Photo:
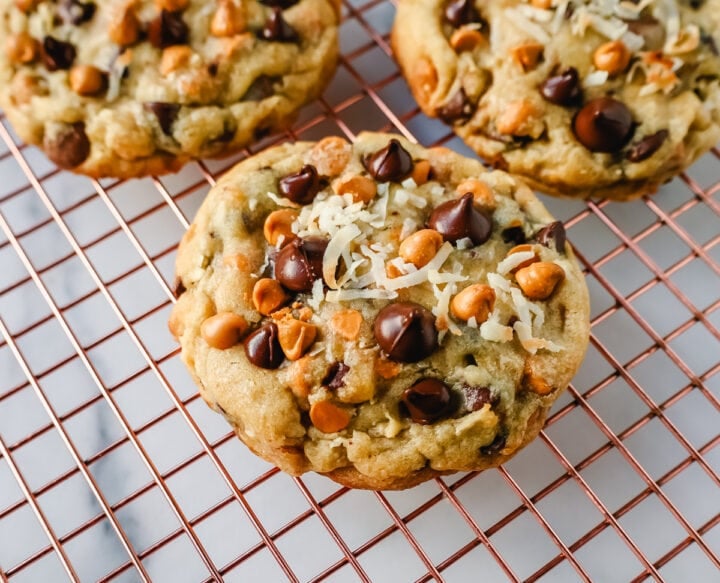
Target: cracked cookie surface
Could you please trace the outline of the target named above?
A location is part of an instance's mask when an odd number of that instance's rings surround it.
[[[400,0],[391,40],[394,52],[417,101],[426,114],[446,120],[469,146],[496,166],[522,176],[532,186],[555,195],[584,198],[601,197],[628,200],[653,191],[694,162],[720,140],[720,0],[644,0],[638,3],[619,0],[497,0],[490,3],[470,0]]]
[[[490,468],[505,461],[539,433],[550,407],[579,367],[589,339],[587,287],[560,222],[554,221],[527,186],[501,171],[487,171],[480,163],[443,148],[425,149],[394,135],[361,133],[353,145],[339,138],[285,145],[262,152],[231,169],[210,192],[179,247],[177,262],[177,300],[169,325],[182,347],[182,356],[208,404],[226,417],[240,438],[256,453],[293,475],[314,470],[351,487],[403,489],[443,473]]]
[[[40,146],[57,166],[95,177],[111,176],[125,178],[176,171],[190,159],[224,156],[245,146],[267,132],[285,129],[292,123],[299,108],[319,94],[333,74],[338,54],[339,1],[333,0],[209,0],[0,0],[0,103],[17,132],[26,142]]]

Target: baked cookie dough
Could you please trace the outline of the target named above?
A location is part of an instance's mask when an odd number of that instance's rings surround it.
[[[319,95],[334,71],[338,53],[339,0],[0,0],[0,104],[18,133],[26,142],[40,146],[57,166],[95,177],[111,176],[125,178],[174,172],[192,158],[221,156],[244,147],[265,133],[289,127],[299,107]]]
[[[469,146],[497,167],[522,176],[530,185],[551,194],[581,198],[602,197],[625,200],[654,192],[661,184],[683,170],[720,140],[720,0],[451,0],[400,0],[392,37],[393,50],[423,112],[447,121]]]
[[[180,245],[177,260],[177,300],[169,326],[182,345],[183,358],[210,407],[223,414],[250,449],[292,475],[314,470],[353,488],[402,489],[441,474],[492,467],[504,462],[538,434],[553,402],[569,382],[583,359],[590,331],[587,287],[560,222],[555,222],[527,186],[502,171],[488,172],[480,163],[443,148],[426,149],[386,134],[361,134],[353,145],[339,138],[275,147],[243,162],[227,173],[212,189]]]

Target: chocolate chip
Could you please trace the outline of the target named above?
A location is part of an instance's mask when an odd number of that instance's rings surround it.
[[[632,114],[625,104],[610,97],[600,97],[589,102],[578,112],[573,121],[573,129],[577,138],[585,147],[594,152],[617,152],[632,138],[633,128]]]
[[[64,126],[61,130],[50,137],[50,133],[46,133],[43,146],[48,158],[61,168],[70,169],[77,167],[85,161],[89,155],[91,147],[90,142],[85,132],[85,124],[80,122]]]
[[[427,357],[437,348],[438,336],[435,327],[435,319],[431,312],[418,304],[407,302],[401,302],[388,305],[379,312],[374,323],[374,333],[377,343],[390,359],[401,362],[417,362]]]
[[[455,27],[459,27],[466,24],[480,21],[480,17],[474,6],[474,0],[451,0],[445,8],[445,17],[448,22]]]
[[[514,243],[515,245],[524,244],[526,241],[526,236],[524,230],[521,226],[513,226],[507,228],[502,231],[501,235],[505,243]]]
[[[480,451],[484,455],[494,455],[498,454],[501,450],[505,448],[506,442],[506,436],[502,434],[498,434],[495,438],[492,443],[486,446],[482,447]]]
[[[581,98],[581,92],[578,72],[574,67],[569,67],[558,74],[550,77],[543,82],[540,87],[540,92],[545,99],[555,104],[567,106],[575,103]]]
[[[280,42],[297,42],[299,37],[297,33],[285,20],[282,15],[282,9],[278,7],[274,7],[271,14],[268,18],[260,34],[264,40]]]
[[[182,18],[182,13],[178,11],[173,12],[165,10],[161,10],[160,14],[148,24],[148,38],[150,42],[154,47],[162,49],[175,45],[183,44],[187,44],[189,37],[189,28]]]
[[[460,88],[445,104],[436,110],[437,116],[447,123],[452,124],[459,121],[465,121],[472,117],[474,111],[474,107],[469,101],[463,88]]]
[[[279,182],[279,189],[282,195],[292,201],[303,205],[310,204],[322,187],[321,182],[315,167],[309,164],[304,166],[297,173],[291,174],[283,178]]]
[[[669,136],[669,131],[664,129],[647,136],[632,144],[626,156],[627,160],[634,163],[640,162],[650,157],[659,149]]]
[[[66,23],[77,25],[90,21],[94,15],[96,10],[96,6],[93,2],[83,3],[77,0],[61,0],[59,4],[58,10],[61,17]]]
[[[277,255],[275,266],[275,278],[287,289],[298,292],[306,292],[311,290],[315,281],[322,278],[322,263],[325,250],[328,244],[328,240],[318,237],[308,237],[303,239],[296,238],[282,248]]]
[[[327,387],[332,390],[336,390],[344,386],[345,386],[344,378],[351,368],[343,362],[335,362],[332,366],[323,380],[322,385]]]
[[[372,176],[379,182],[400,182],[406,178],[412,173],[414,165],[412,158],[408,151],[403,147],[397,139],[391,139],[387,146],[371,155],[367,156],[363,161],[365,167]]]
[[[646,14],[637,19],[626,21],[629,31],[644,38],[644,45],[643,50],[653,51],[662,49],[665,43],[666,37],[666,31],[664,25],[657,19],[652,16]]]
[[[176,277],[174,281],[173,288],[173,293],[176,298],[178,298],[187,291],[180,277]]]
[[[155,115],[164,134],[171,136],[172,134],[172,126],[176,119],[180,108],[179,104],[160,102],[148,102],[144,104],[144,108]]]
[[[401,398],[404,405],[412,421],[421,424],[431,424],[449,413],[450,399],[450,391],[444,383],[436,379],[427,378],[419,381],[404,391]]]
[[[244,347],[246,355],[252,364],[261,368],[268,369],[277,369],[284,360],[284,355],[278,339],[278,328],[275,323],[271,322],[265,324],[244,339]]]
[[[278,82],[278,78],[261,75],[252,82],[242,99],[242,101],[260,101],[275,94],[274,84]]]
[[[489,387],[478,387],[465,384],[460,387],[460,389],[465,399],[465,407],[469,412],[480,410],[487,404],[493,404],[493,397]]]
[[[429,227],[439,232],[446,241],[455,242],[464,238],[470,238],[474,245],[480,245],[489,239],[492,231],[492,221],[474,207],[472,193],[467,193],[459,198],[443,203],[434,209],[428,222]]]
[[[549,248],[554,248],[558,253],[565,254],[566,234],[563,223],[558,220],[547,225],[535,234],[536,240],[542,245]]]
[[[59,70],[65,70],[70,69],[73,64],[76,57],[76,50],[73,44],[61,41],[50,36],[46,36],[43,41],[41,54],[43,62],[48,70],[52,72]]]

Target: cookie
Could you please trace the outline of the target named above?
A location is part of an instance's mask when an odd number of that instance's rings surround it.
[[[339,138],[276,147],[248,159],[229,171],[212,189],[180,245],[177,258],[177,300],[169,325],[182,347],[182,356],[208,405],[224,415],[250,449],[292,475],[314,470],[353,488],[402,489],[441,474],[492,467],[504,462],[539,433],[550,407],[579,367],[589,340],[589,310],[586,283],[566,239],[562,223],[554,221],[527,186],[502,171],[488,172],[480,163],[443,148],[426,149],[386,134],[361,134],[353,145]]]
[[[318,96],[334,72],[338,51],[339,0],[0,0],[0,104],[17,132],[26,142],[40,146],[57,166],[94,177],[111,176],[125,178],[176,171],[190,159],[223,156],[244,147],[266,133],[287,128],[302,105]]]
[[[391,40],[394,52],[417,101],[426,114],[445,120],[470,147],[496,167],[520,175],[532,186],[554,195],[583,198],[600,197],[627,200],[650,193],[694,162],[720,140],[720,0],[644,0],[638,3],[619,0],[498,0],[491,2],[464,0],[400,0]]]

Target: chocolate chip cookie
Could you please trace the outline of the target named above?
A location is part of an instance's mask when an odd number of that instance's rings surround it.
[[[338,53],[339,0],[0,0],[0,104],[18,133],[26,142],[39,145],[57,166],[95,177],[112,176],[124,178],[177,171],[188,159],[221,156],[247,145],[262,134],[288,127],[301,105],[316,97],[333,74]]]
[[[229,171],[212,189],[179,247],[177,262],[178,299],[169,326],[182,345],[182,356],[208,404],[226,417],[238,435],[254,452],[293,475],[313,470],[354,488],[406,488],[437,475],[500,465],[538,434],[552,404],[579,367],[589,339],[589,311],[586,284],[559,222],[554,221],[527,186],[502,171],[487,171],[481,164],[443,148],[426,149],[387,134],[362,134],[353,145],[339,138],[280,146],[248,159]]]
[[[582,198],[603,197],[626,200],[655,191],[660,184],[682,171],[720,140],[720,0],[495,0],[400,0],[392,37],[394,52],[423,112],[445,120],[476,152],[497,167],[520,175],[533,186],[552,194]]]

